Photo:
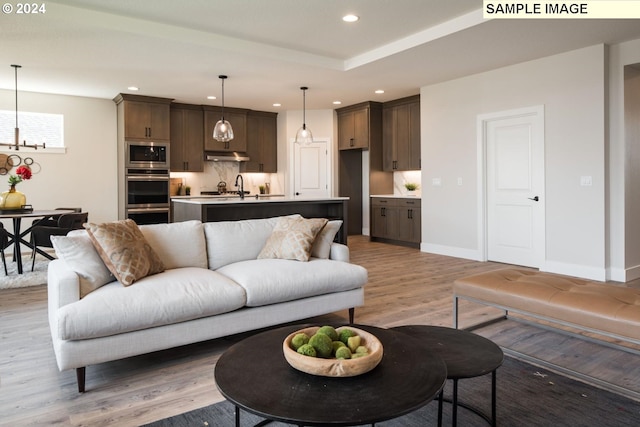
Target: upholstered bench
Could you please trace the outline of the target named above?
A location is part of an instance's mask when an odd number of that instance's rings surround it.
[[[640,345],[640,289],[619,286],[554,274],[527,270],[510,268],[469,276],[456,280],[453,287],[454,299],[454,327],[458,328],[458,299],[463,299],[504,309],[506,317],[509,311],[523,314],[536,318],[618,339]]]

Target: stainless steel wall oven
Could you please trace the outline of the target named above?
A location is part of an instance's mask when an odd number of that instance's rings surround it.
[[[137,224],[169,223],[170,200],[169,193],[169,169],[162,169],[128,168],[126,173],[125,186],[127,197],[126,209],[127,213],[127,218],[133,219]]]

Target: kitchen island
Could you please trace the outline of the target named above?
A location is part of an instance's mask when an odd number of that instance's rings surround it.
[[[343,220],[343,225],[335,238],[337,242],[347,244],[347,197],[340,197],[320,199],[307,199],[291,198],[283,196],[269,197],[246,196],[243,200],[238,195],[230,197],[206,197],[172,198],[171,203],[172,216],[170,222],[178,222],[192,220],[199,220],[203,222],[228,221],[265,218],[293,214],[299,214],[306,218],[326,218],[330,220]]]

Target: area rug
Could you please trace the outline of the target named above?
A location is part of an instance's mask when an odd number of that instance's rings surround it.
[[[536,427],[561,426],[582,427],[613,427],[637,425],[640,415],[640,403],[549,371],[510,357],[506,357],[497,374],[497,424],[501,426]],[[147,427],[235,426],[234,406],[227,401],[151,423]],[[460,380],[458,393],[459,401],[476,407],[486,414],[490,414],[490,374],[482,377]],[[377,427],[420,427],[437,425],[437,402],[433,401],[417,411],[393,420],[376,423]],[[487,422],[476,414],[464,408],[458,408],[458,424],[465,427],[486,426]],[[253,426],[263,419],[241,410],[241,426]],[[444,403],[443,425],[451,425],[451,404]],[[451,394],[451,381],[445,387],[445,397]],[[288,426],[288,424],[273,422],[270,426]]]
[[[17,263],[12,260],[10,255],[6,257],[8,274],[4,276],[4,269],[0,262],[0,289],[19,288],[42,285],[47,283],[47,269],[49,261],[43,257],[37,259],[33,273],[31,270],[31,257],[23,257],[23,274],[17,274]]]

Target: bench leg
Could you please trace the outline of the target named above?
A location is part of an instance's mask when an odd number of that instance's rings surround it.
[[[453,325],[455,329],[458,329],[459,324],[458,323],[458,297],[454,295],[453,312]]]
[[[349,323],[352,324],[354,323],[355,313],[355,308],[353,307],[351,308],[349,308]]]
[[[85,392],[85,385],[86,367],[81,367],[76,369],[77,382],[78,386],[78,390],[81,394]]]

